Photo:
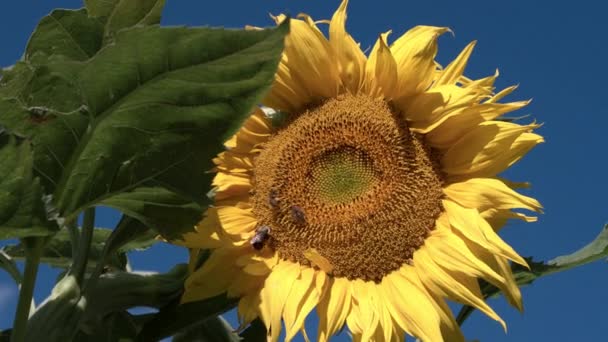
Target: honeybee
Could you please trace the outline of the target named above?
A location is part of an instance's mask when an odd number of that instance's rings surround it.
[[[268,239],[269,239],[271,230],[269,226],[264,225],[258,228],[257,229],[255,234],[251,240],[250,239],[250,243],[254,249],[259,250],[261,250]]]
[[[279,200],[278,195],[276,190],[272,189],[273,190],[270,190],[268,201],[269,204],[272,209],[277,209],[279,204]]]
[[[290,208],[291,215],[293,220],[297,223],[304,223],[306,222],[306,218],[305,214],[303,210],[300,206],[296,205],[292,205]]]

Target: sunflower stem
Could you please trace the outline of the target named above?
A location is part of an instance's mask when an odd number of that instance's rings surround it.
[[[39,262],[47,240],[46,237],[32,237],[22,239],[25,249],[25,268],[20,290],[18,302],[11,337],[11,342],[20,342],[24,340],[28,320],[36,281]]]
[[[83,223],[77,253],[73,261],[73,267],[71,272],[76,278],[78,284],[81,285],[83,280],[88,260],[88,256],[90,249],[94,231],[95,213],[95,208],[86,208],[84,214]]]

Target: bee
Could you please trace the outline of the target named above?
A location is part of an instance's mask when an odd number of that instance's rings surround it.
[[[269,226],[264,225],[258,228],[257,229],[255,234],[251,240],[250,239],[250,244],[252,245],[254,249],[259,250],[261,250],[268,239],[269,239],[271,230]]]
[[[270,190],[268,201],[269,204],[272,209],[277,209],[279,204],[279,200],[278,195],[276,190],[272,189],[273,190]]]
[[[306,222],[306,218],[305,214],[303,210],[300,206],[296,205],[292,205],[290,208],[291,215],[293,220],[297,223],[304,223]]]

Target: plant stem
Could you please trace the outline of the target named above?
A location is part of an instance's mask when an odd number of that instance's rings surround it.
[[[78,231],[77,226],[75,220],[70,220],[72,221],[66,222],[65,226],[68,231],[70,239],[71,245],[71,258],[75,258],[78,252],[78,249],[80,233]]]
[[[22,239],[25,249],[25,266],[23,278],[21,285],[18,302],[11,338],[11,342],[20,342],[24,340],[28,320],[30,312],[31,305],[37,274],[40,258],[47,240],[46,237],[31,237]]]
[[[73,267],[71,272],[76,278],[79,285],[82,285],[82,283],[88,261],[88,256],[90,249],[94,231],[95,215],[95,208],[88,208],[85,209],[81,234],[77,253],[74,257],[73,262]]]

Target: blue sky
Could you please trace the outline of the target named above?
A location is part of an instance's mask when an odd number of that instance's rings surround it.
[[[532,103],[517,114],[528,115],[545,125],[538,130],[547,140],[503,175],[513,180],[532,182],[532,189],[525,191],[542,201],[545,211],[538,223],[528,224],[513,222],[503,232],[503,237],[523,255],[545,260],[574,251],[593,239],[608,220],[608,212],[605,196],[608,192],[606,146],[604,135],[608,120],[605,108],[607,69],[603,64],[608,58],[608,46],[605,42],[605,7],[598,1],[581,0],[574,2],[534,2],[519,0],[505,2],[475,1],[458,2],[452,1],[395,1],[378,0],[370,2],[351,1],[347,26],[354,37],[364,47],[372,46],[379,33],[393,29],[393,40],[410,27],[421,24],[450,27],[456,34],[440,37],[438,61],[445,66],[470,40],[479,40],[466,73],[473,78],[491,75],[497,67],[501,75],[497,82],[498,89],[518,83],[520,88],[509,98],[514,100],[533,99]],[[600,341],[605,339],[604,305],[608,302],[608,265],[601,261],[565,273],[549,276],[523,289],[525,311],[523,315],[506,305],[503,299],[492,299],[491,303],[508,323],[508,333],[504,334],[500,325],[476,312],[463,326],[467,338],[488,341],[580,340]],[[316,19],[329,19],[340,0],[288,1],[191,1],[168,1],[163,20],[164,25],[173,25],[242,27],[247,24],[266,26],[271,24],[268,13],[308,13]],[[55,7],[81,8],[81,0],[38,1],[23,0],[4,3],[0,16],[0,65],[7,66],[20,58],[29,35],[39,19]],[[184,250],[158,245],[149,251],[131,255],[134,269],[166,271],[172,264],[186,260]],[[0,271],[0,328],[10,327],[16,303],[16,288],[5,274]],[[35,296],[38,301],[47,297],[58,271],[43,266]],[[102,210],[97,225],[110,227],[117,217],[112,211]]]

